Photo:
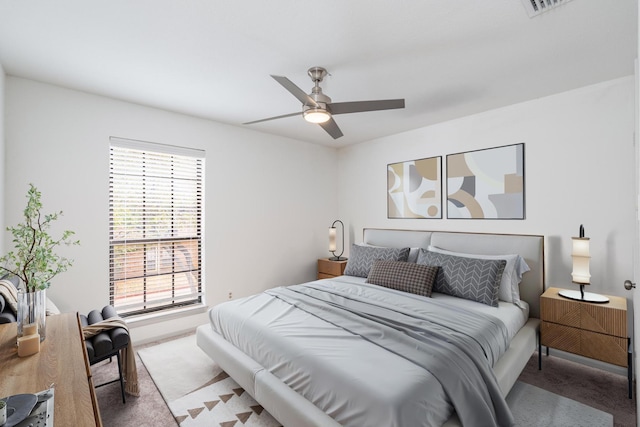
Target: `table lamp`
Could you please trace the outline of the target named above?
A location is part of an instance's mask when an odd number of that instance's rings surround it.
[[[599,303],[605,303],[609,302],[609,298],[601,295],[584,291],[584,285],[590,285],[590,272],[589,268],[590,258],[589,238],[584,236],[584,227],[580,224],[579,233],[579,237],[572,237],[572,258],[573,262],[572,281],[580,286],[580,290],[560,290],[558,294],[566,298],[588,302]]]
[[[328,259],[334,261],[343,261],[348,259],[340,256],[344,253],[344,227],[343,223],[339,220],[335,220],[332,225],[329,229],[329,250],[334,256]],[[342,249],[339,255],[336,256],[335,252],[337,251],[336,238],[337,232],[336,225],[338,222],[341,226],[342,238]]]

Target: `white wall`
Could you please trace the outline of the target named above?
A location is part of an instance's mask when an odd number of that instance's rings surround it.
[[[581,222],[592,242],[592,291],[624,296],[623,281],[632,277],[632,256],[634,208],[633,113],[634,104],[633,77],[628,77],[475,115],[336,150],[70,90],[9,76],[5,83],[5,186],[5,220],[2,227],[19,222],[29,181],[42,190],[45,211],[64,210],[59,229],[74,229],[83,245],[65,249],[65,254],[75,259],[75,266],[54,280],[49,295],[65,310],[85,311],[108,303],[108,235],[107,231],[108,137],[116,136],[206,149],[206,240],[205,255],[207,303],[211,305],[226,299],[230,289],[237,298],[269,287],[313,279],[316,258],[326,256],[326,229],[334,218],[342,219],[348,229],[348,243],[360,241],[363,227],[449,230],[539,234],[546,235],[548,285],[571,287],[570,237],[576,235]],[[386,164],[439,155],[447,154],[525,142],[526,220],[389,220],[386,213]],[[135,340],[149,340],[185,330],[205,321],[203,314],[134,329]],[[4,232],[5,248],[10,246],[10,236]]]
[[[361,242],[363,227],[539,234],[546,235],[546,280],[548,285],[571,288],[571,236],[577,236],[579,225],[584,224],[587,236],[591,238],[591,284],[590,291],[630,297],[623,288],[623,281],[633,275],[632,256],[634,221],[634,77],[627,77],[491,111],[340,149],[339,156],[340,167],[339,216],[349,226],[351,242]],[[511,144],[525,142],[525,178],[526,220],[507,220],[387,219],[386,178],[386,164],[442,155],[444,168],[447,154]],[[446,182],[442,190],[446,196]]]
[[[85,312],[108,303],[108,145],[110,136],[115,136],[190,147],[206,150],[205,259],[207,304],[212,305],[226,299],[231,289],[235,298],[255,293],[273,286],[307,281],[315,278],[317,257],[326,256],[327,228],[336,216],[337,150],[239,128],[9,76],[6,82],[6,175],[6,224],[12,225],[20,221],[29,181],[42,191],[44,211],[64,210],[59,229],[73,229],[82,243],[80,247],[64,248],[64,254],[76,260],[71,270],[53,279],[49,295],[63,310]],[[134,339],[144,341],[176,333],[205,322],[205,314],[134,328]],[[11,245],[10,234],[4,233],[5,245]]]

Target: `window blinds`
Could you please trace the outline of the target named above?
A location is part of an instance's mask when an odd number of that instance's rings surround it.
[[[109,220],[110,301],[121,315],[126,316],[202,302],[202,270],[201,263],[203,227],[203,187],[204,151],[116,138],[111,138],[110,151]]]

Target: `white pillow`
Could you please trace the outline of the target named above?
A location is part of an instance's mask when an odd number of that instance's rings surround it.
[[[420,252],[420,248],[410,248],[409,255],[407,261],[408,262],[412,263],[416,263]]]
[[[46,306],[46,316],[55,315],[60,314],[61,313],[58,307],[48,298],[47,297]]]
[[[511,302],[522,308],[520,301],[519,285],[522,279],[523,274],[530,270],[524,259],[518,254],[495,255],[473,254],[463,253],[445,250],[434,246],[429,246],[428,250],[433,252],[463,257],[470,258],[498,260],[505,260],[506,264],[500,284],[498,299],[502,301]]]

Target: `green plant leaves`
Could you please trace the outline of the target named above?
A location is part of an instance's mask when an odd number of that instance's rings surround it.
[[[4,256],[0,258],[0,269],[19,277],[29,292],[48,288],[53,277],[65,271],[73,264],[73,260],[62,257],[54,251],[59,245],[78,245],[80,241],[71,239],[75,233],[69,230],[64,231],[59,239],[53,238],[48,231],[52,223],[62,215],[62,211],[49,214],[42,214],[41,192],[31,183],[27,195],[28,201],[24,213],[24,222],[6,229],[13,235],[14,250],[9,252]]]

